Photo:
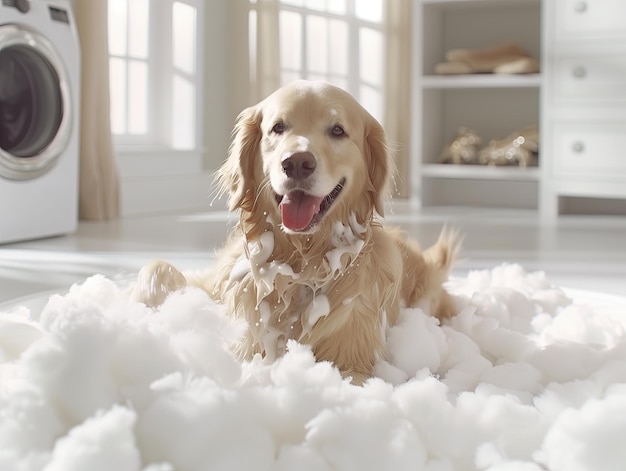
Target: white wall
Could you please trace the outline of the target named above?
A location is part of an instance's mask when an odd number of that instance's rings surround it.
[[[206,123],[204,140],[207,151],[204,167],[209,171],[213,172],[226,157],[231,133],[236,117],[243,108],[250,105],[247,101],[249,84],[248,53],[247,49],[248,39],[248,0],[213,0],[206,3],[206,31],[205,35],[206,79],[205,102]]]

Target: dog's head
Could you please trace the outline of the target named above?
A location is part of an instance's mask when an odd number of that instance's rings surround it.
[[[393,162],[389,153],[384,132],[380,124],[347,92],[323,82],[297,81],[280,89],[258,104],[243,111],[237,119],[228,159],[217,174],[223,191],[229,193],[229,209],[242,209],[244,221],[254,224],[263,224],[268,217],[280,221],[286,233],[313,233],[322,223],[339,219],[345,221],[353,212],[361,223],[368,221],[375,212],[382,215],[384,202],[393,170]]]

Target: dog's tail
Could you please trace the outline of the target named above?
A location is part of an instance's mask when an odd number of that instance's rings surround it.
[[[452,300],[443,285],[447,280],[451,270],[460,253],[464,237],[456,227],[444,226],[436,243],[423,252],[426,275],[424,280],[426,285],[425,296],[430,302],[431,313],[440,319],[452,317],[456,312],[454,304]]]
[[[437,241],[424,252],[424,258],[428,265],[442,276],[442,281],[445,281],[449,275],[451,269],[461,250],[462,244],[464,238],[457,228],[445,225],[443,228]]]

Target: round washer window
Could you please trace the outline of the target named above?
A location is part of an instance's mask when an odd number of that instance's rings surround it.
[[[13,25],[0,26],[0,175],[12,179],[27,179],[36,177],[46,172],[54,163],[64,149],[69,139],[70,104],[64,68],[55,51],[45,38],[31,31]]]

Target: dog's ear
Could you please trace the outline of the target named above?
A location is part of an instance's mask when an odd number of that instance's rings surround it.
[[[259,165],[259,148],[261,137],[261,131],[260,127],[262,114],[259,106],[253,106],[242,111],[237,118],[232,134],[232,138],[227,160],[217,172],[216,177],[220,190],[220,194],[228,194],[228,206],[229,210],[241,209],[250,212],[254,204],[257,187],[255,166]]]
[[[366,127],[365,134],[365,148],[366,160],[368,167],[369,183],[368,194],[370,195],[373,206],[378,214],[384,215],[384,204],[386,199],[390,193],[390,186],[395,169],[394,161],[387,140],[385,131],[382,127],[373,117],[369,117]]]

